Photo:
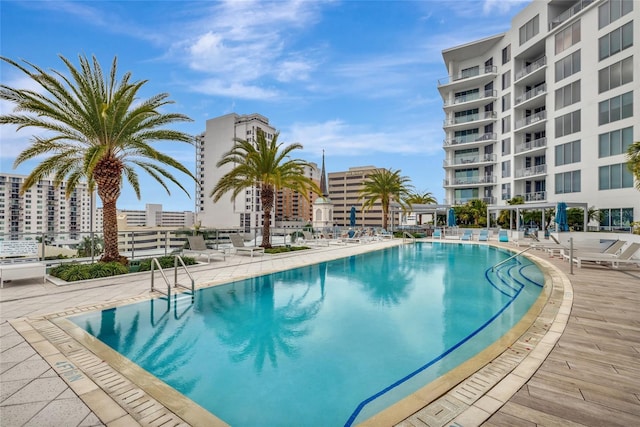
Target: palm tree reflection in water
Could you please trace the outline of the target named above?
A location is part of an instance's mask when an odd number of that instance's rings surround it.
[[[221,342],[231,347],[230,356],[232,361],[237,362],[253,357],[256,371],[261,372],[267,357],[273,367],[277,367],[277,358],[279,352],[288,357],[296,357],[298,353],[297,339],[304,337],[310,332],[305,323],[317,316],[324,298],[324,281],[326,273],[326,264],[318,264],[317,277],[309,277],[302,279],[306,284],[304,292],[298,296],[293,293],[285,304],[277,305],[274,279],[276,275],[269,275],[247,280],[240,290],[235,288],[241,285],[234,284],[225,294],[218,292],[207,302],[198,299],[196,310],[206,312],[205,318],[207,327],[215,329]],[[320,297],[314,297],[311,291],[318,280],[320,281]],[[277,276],[286,283],[292,283],[285,277]],[[302,282],[298,276],[297,283]]]

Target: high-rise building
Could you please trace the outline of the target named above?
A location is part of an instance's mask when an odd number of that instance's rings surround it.
[[[127,228],[142,227],[188,228],[194,226],[194,213],[190,211],[163,211],[163,204],[146,204],[144,210],[118,209],[117,212],[118,217],[122,219]],[[103,230],[103,215],[102,208],[97,208],[94,223],[94,230],[100,232]]]
[[[630,144],[640,139],[639,105],[640,101],[640,47],[633,28],[638,22],[640,4],[631,0],[583,0],[579,1],[547,0],[534,1],[513,18],[510,29],[504,33],[445,50],[442,54],[449,74],[438,86],[444,102],[445,203],[458,205],[479,197],[490,205],[504,205],[515,196],[522,196],[526,203],[586,202],[602,212],[602,229],[625,227],[632,221],[640,221],[640,194],[634,187],[634,178],[627,168],[625,154]]]
[[[360,190],[363,188],[363,184],[370,174],[381,169],[373,166],[365,166],[361,167],[351,167],[348,171],[338,172],[333,172],[328,174],[328,186],[329,196],[333,204],[333,220],[337,226],[350,226],[350,215],[352,206],[356,208],[356,225],[359,227],[380,227],[383,223],[382,205],[378,202],[369,210],[363,211],[362,205],[363,201],[358,199]]]
[[[241,115],[233,113],[207,120],[206,131],[197,138],[196,145],[196,177],[199,184],[196,193],[196,221],[204,227],[228,229],[239,229],[247,233],[262,226],[263,222],[263,212],[260,199],[260,188],[256,186],[246,188],[244,192],[232,199],[231,193],[223,195],[220,200],[214,203],[210,195],[217,182],[232,169],[233,165],[215,166],[233,146],[236,138],[252,141],[256,141],[258,131],[263,131],[267,140],[271,140],[276,132],[274,128],[270,126],[267,118],[259,114]]]
[[[287,189],[281,189],[276,192],[274,211],[276,221],[296,220],[298,221],[311,222],[313,215],[313,203],[318,196],[311,191],[307,194],[308,200],[300,193]],[[320,173],[316,164],[312,162],[304,168],[304,175],[312,179],[315,183],[319,185]]]
[[[27,177],[23,175],[9,174],[2,173],[0,177],[0,239],[7,240],[14,240],[33,239],[43,234],[57,241],[78,240],[83,239],[81,233],[88,233],[91,229],[92,208],[95,213],[95,195],[91,194],[86,183],[80,181],[68,199],[66,195],[66,181],[56,186],[53,178],[41,180],[20,196],[20,189]]]

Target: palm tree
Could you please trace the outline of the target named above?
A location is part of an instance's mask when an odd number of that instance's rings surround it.
[[[176,160],[152,148],[151,143],[162,141],[193,143],[193,136],[162,127],[175,122],[191,121],[187,116],[173,113],[163,114],[158,109],[171,103],[166,92],[142,101],[136,97],[147,80],[131,82],[131,73],[127,73],[117,82],[117,58],[113,59],[109,75],[105,78],[97,59],[79,56],[79,69],[64,57],[60,56],[71,77],[54,70],[49,73],[26,61],[24,66],[4,57],[0,58],[23,72],[42,89],[43,93],[0,85],[0,99],[16,103],[15,113],[0,116],[0,124],[15,124],[19,129],[33,127],[46,131],[46,136],[34,136],[30,146],[19,154],[13,167],[40,156],[46,156],[26,179],[21,189],[22,194],[42,179],[52,176],[57,186],[66,180],[66,197],[70,196],[81,180],[88,180],[91,189],[95,186],[103,205],[104,251],[101,261],[123,261],[119,254],[116,203],[120,195],[124,175],[140,200],[140,187],[136,167],[145,171],[171,193],[162,178],[168,179],[189,195],[182,184],[161,165],[168,165],[195,179],[191,172]]]
[[[628,168],[634,176],[636,180],[636,188],[640,191],[640,140],[630,145],[627,152],[627,159],[628,157],[627,166]]]
[[[421,193],[416,192],[409,194],[405,202],[409,205],[422,204],[433,204],[437,203],[437,199],[435,198],[431,192],[425,191]],[[422,214],[419,214],[418,224],[421,225],[422,223]]]
[[[290,155],[294,150],[303,148],[301,144],[295,143],[284,147],[277,141],[280,132],[276,132],[271,141],[267,141],[265,133],[259,130],[257,134],[256,143],[238,138],[234,139],[234,145],[230,151],[224,154],[221,160],[217,163],[217,167],[232,165],[232,169],[222,177],[211,192],[210,196],[216,203],[225,193],[230,192],[232,200],[249,187],[260,186],[260,196],[264,214],[262,242],[260,246],[264,248],[270,248],[270,226],[271,212],[273,208],[275,192],[282,189],[289,189],[299,193],[309,201],[309,190],[317,194],[322,193],[317,184],[304,174],[304,167],[311,166],[308,162],[298,159],[291,159]]]
[[[408,177],[400,175],[400,170],[395,171],[384,169],[378,169],[368,176],[363,183],[363,187],[360,191],[358,200],[364,200],[363,209],[366,211],[370,209],[378,202],[382,205],[383,217],[383,228],[387,230],[389,208],[392,201],[397,202],[405,210],[411,206],[407,199],[413,187],[409,184],[410,180]]]

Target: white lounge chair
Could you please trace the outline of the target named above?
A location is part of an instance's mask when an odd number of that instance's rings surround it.
[[[628,241],[622,240],[617,240],[602,252],[579,252],[579,256],[587,256],[610,255],[617,255],[623,247]],[[570,255],[569,253],[570,249],[565,246],[560,246],[560,250],[564,260],[568,260]],[[555,249],[548,249],[552,256]],[[575,248],[574,251],[578,251]]]
[[[249,253],[253,259],[254,253],[258,253],[264,255],[264,248],[255,246],[245,246],[243,238],[238,234],[230,234],[229,237],[236,252],[237,253]]]
[[[187,237],[189,244],[189,249],[184,249],[183,252],[184,255],[190,255],[207,257],[207,262],[210,263],[212,257],[222,258],[224,261],[227,255],[221,250],[207,248],[206,244],[202,235],[198,235],[196,236],[189,236]]]
[[[640,249],[640,243],[633,242],[620,253],[617,255],[598,253],[590,255],[586,254],[581,254],[572,260],[577,264],[578,268],[581,268],[583,262],[593,262],[601,264],[604,263],[611,263],[612,267],[618,268],[620,264],[636,264],[640,266],[640,260],[636,259],[631,259]]]
[[[307,231],[302,231],[303,236],[302,243],[305,244],[312,246],[317,245],[323,246],[327,246],[329,245],[329,241],[325,239],[318,236],[314,236],[311,232]]]

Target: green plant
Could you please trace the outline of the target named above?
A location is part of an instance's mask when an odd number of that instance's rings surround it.
[[[49,274],[53,276],[69,282],[104,277],[109,277],[128,273],[128,268],[120,263],[118,262],[111,262],[107,263],[99,262],[92,264],[81,264],[73,263],[65,264],[55,267],[50,270]]]
[[[174,268],[174,257],[170,256],[165,256],[157,258],[161,267],[163,268]],[[151,266],[152,258],[148,258],[144,259],[141,259],[139,263],[139,267],[138,271],[151,271]],[[181,257],[186,265],[192,265],[196,264],[196,260],[191,257]],[[153,266],[156,268],[158,266]]]
[[[284,246],[277,246],[279,247],[274,247],[267,249],[265,249],[265,253],[270,254],[274,254],[290,252],[310,249],[309,247],[303,246],[292,246],[288,247]]]

